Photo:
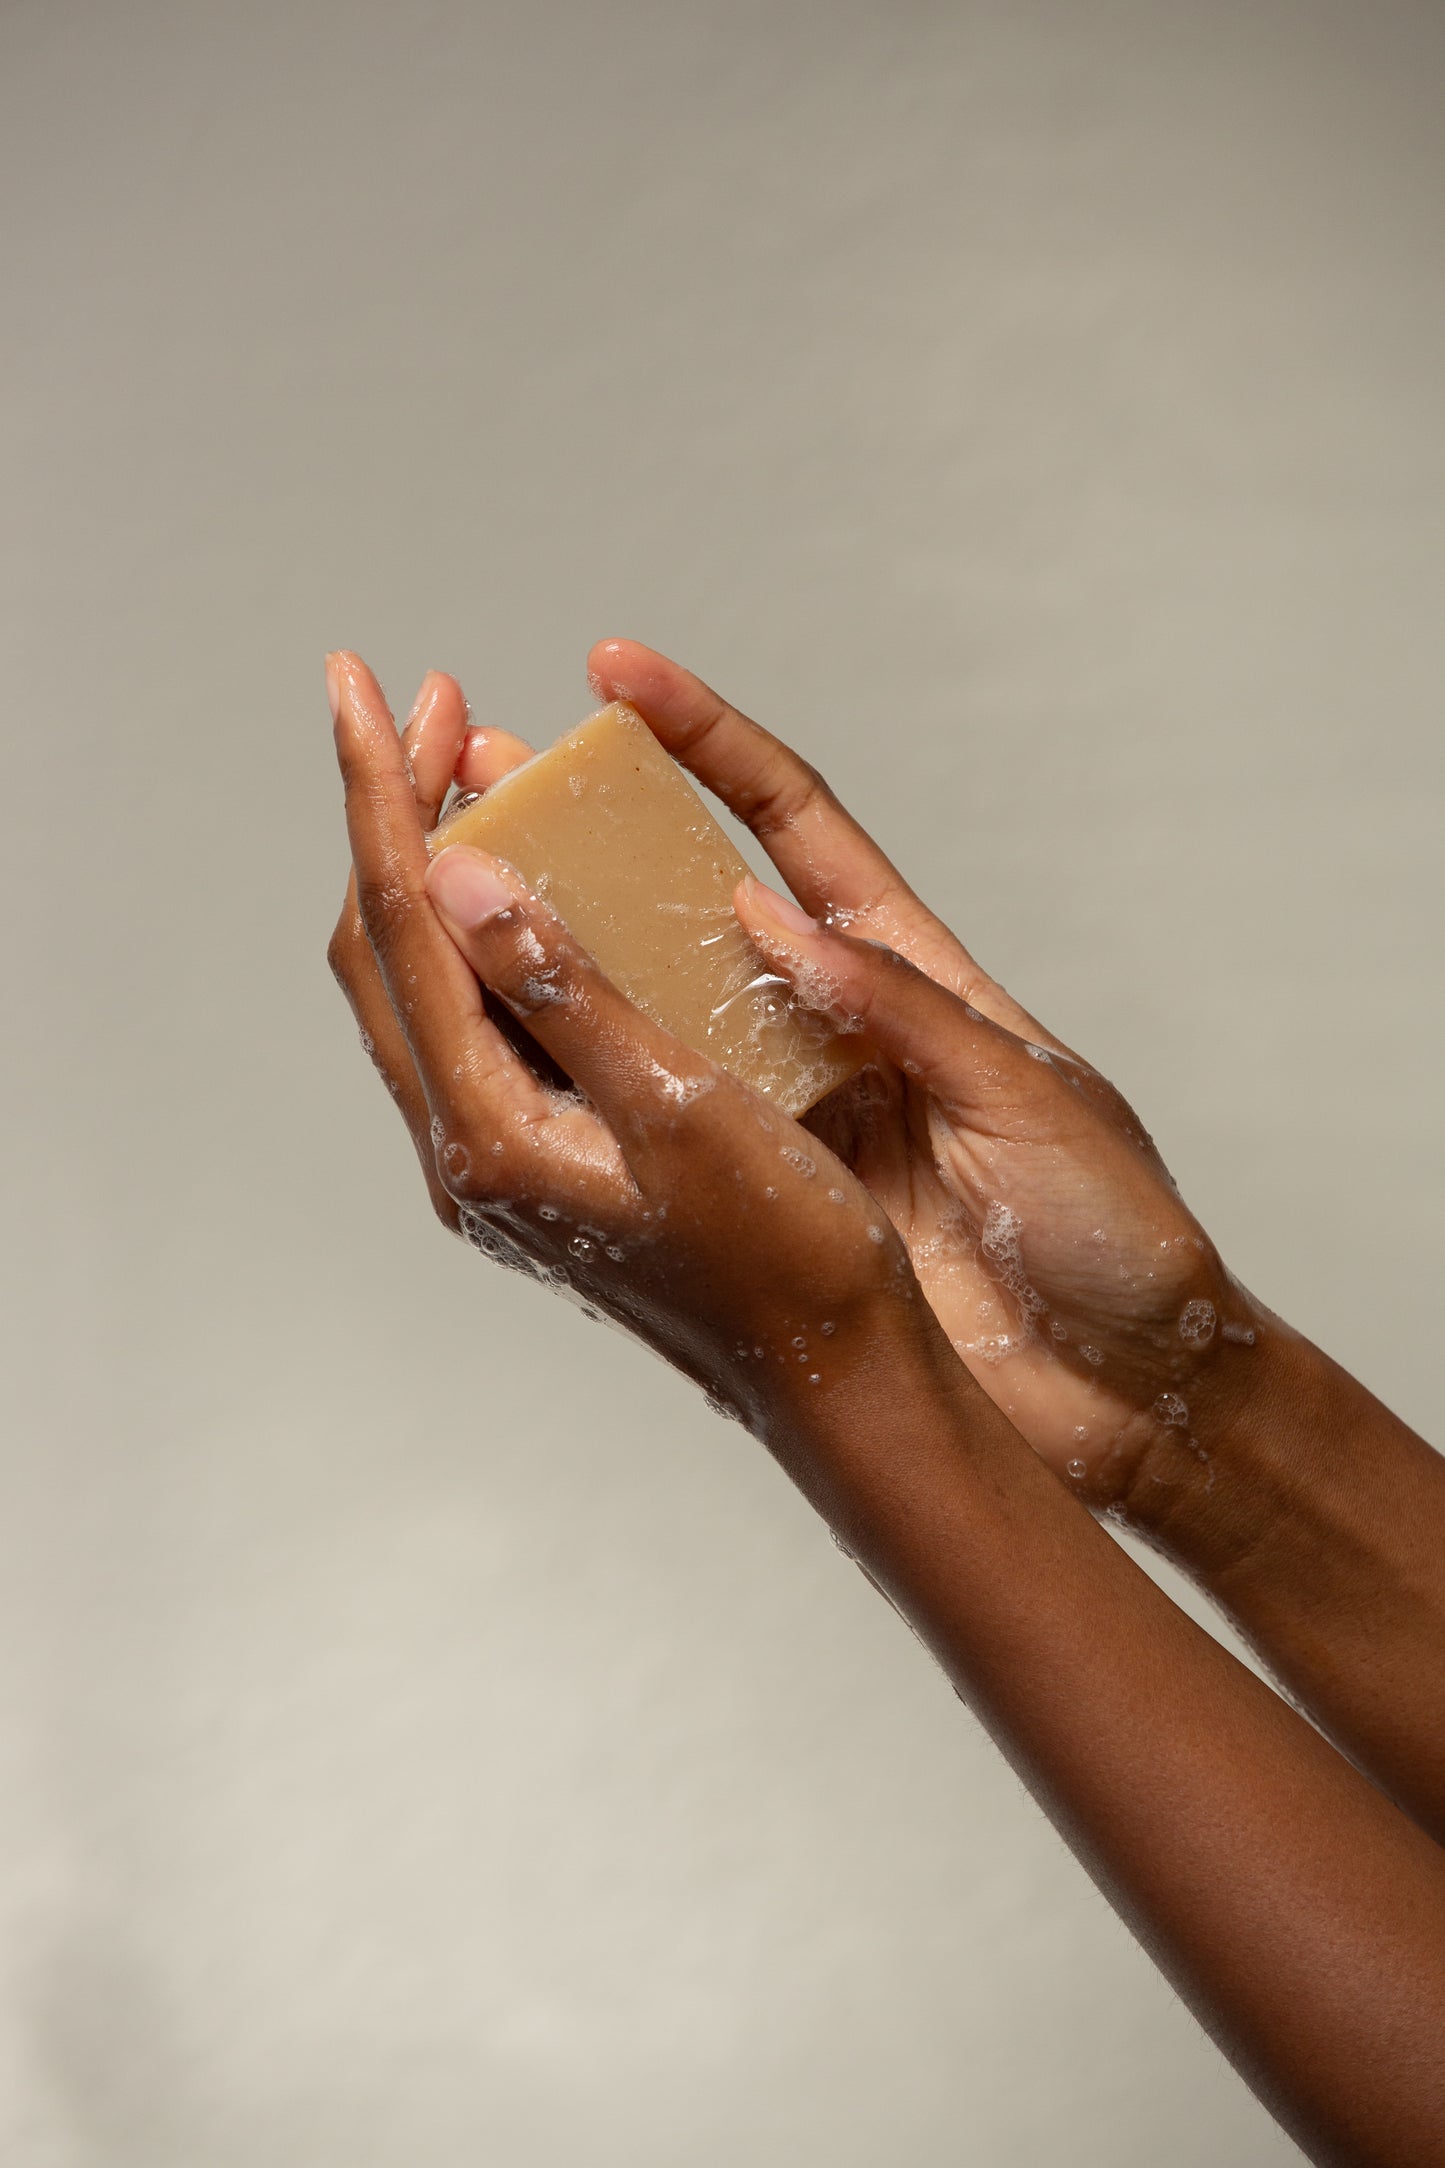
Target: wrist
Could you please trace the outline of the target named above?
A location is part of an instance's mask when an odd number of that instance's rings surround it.
[[[887,1523],[915,1520],[958,1489],[999,1446],[1030,1463],[1033,1457],[963,1364],[920,1292],[911,1301],[896,1291],[839,1327],[822,1362],[774,1381],[751,1428],[840,1539],[857,1551],[873,1550]]]
[[[1347,1403],[1376,1406],[1367,1392],[1297,1331],[1251,1298],[1249,1311],[1255,1340],[1222,1344],[1207,1374],[1191,1386],[1188,1437],[1155,1428],[1134,1462],[1120,1501],[1125,1521],[1155,1548],[1208,1581],[1276,1542],[1285,1527],[1298,1528],[1304,1515],[1320,1510],[1321,1450],[1360,1420]]]

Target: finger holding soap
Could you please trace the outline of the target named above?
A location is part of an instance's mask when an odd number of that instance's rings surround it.
[[[454,780],[462,793],[484,793],[504,776],[534,757],[534,748],[521,738],[506,730],[490,726],[480,726],[467,730],[456,764]]]
[[[595,644],[588,656],[589,682],[599,696],[625,700],[636,708],[662,745],[752,831],[807,911],[872,932],[937,971],[946,969],[975,983],[985,977],[957,941],[927,909],[873,839],[843,807],[820,774],[792,748],[744,714],[686,668],[636,641],[610,639]]]
[[[402,748],[411,774],[419,819],[424,829],[434,826],[467,736],[468,705],[458,681],[447,673],[431,670],[425,674],[402,734]]]
[[[609,980],[557,916],[531,895],[512,867],[467,845],[452,845],[434,857],[426,874],[427,893],[460,951],[483,984],[499,995],[535,1038],[596,1105],[626,1145],[645,1136],[658,1115],[667,1121],[717,1085],[718,1071],[636,1008]]]
[[[801,911],[800,907],[751,877],[739,885],[734,902],[740,921],[766,956],[788,977],[800,999],[864,1041],[921,1085],[956,1101],[997,1106],[1001,1100],[1034,1102],[1057,1081],[1055,1073],[1029,1058],[1026,1044],[885,945],[849,936]]]

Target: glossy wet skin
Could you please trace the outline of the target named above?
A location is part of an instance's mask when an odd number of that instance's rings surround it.
[[[858,1179],[787,1117],[642,1015],[605,979],[556,918],[502,862],[461,845],[428,860],[425,835],[460,758],[464,781],[477,766],[477,745],[464,745],[465,707],[450,679],[425,686],[403,750],[375,680],[354,658],[336,658],[337,729],[355,877],[331,955],[366,1039],[406,1115],[441,1215],[486,1254],[552,1283],[636,1332],[760,1433],[801,1396],[824,1403],[863,1354],[937,1336],[898,1237]],[[484,984],[581,1090],[567,1093],[541,1082],[486,1011]]]
[[[825,1291],[786,1287],[786,1257],[821,1273],[868,1194],[902,1242],[940,1326],[977,1381],[1047,1462],[1097,1506],[1125,1496],[1145,1455],[1199,1454],[1195,1417],[1235,1385],[1266,1317],[1231,1280],[1135,1116],[1108,1082],[1020,1008],[923,904],[807,763],[675,663],[634,642],[604,641],[588,657],[597,698],[631,701],[665,747],[755,833],[804,910],[747,881],[735,901],[743,926],[803,1002],[863,1030],[872,1056],[868,1069],[806,1118],[827,1177],[787,1185],[788,1213],[768,1211],[766,1245],[783,1276],[779,1320],[820,1322]],[[452,920],[452,962],[423,903],[426,833],[452,784],[482,792],[533,751],[509,732],[472,728],[456,681],[434,673],[425,680],[402,741],[415,785],[408,783],[380,688],[354,657],[336,659],[347,711],[341,739],[354,771],[352,834],[368,893],[359,913],[354,877],[330,957],[417,1144],[437,1212],[503,1260],[531,1265],[635,1324],[648,1305],[634,1161],[671,1134],[698,1190],[656,1196],[711,1233],[710,1289],[730,1283],[729,1244],[742,1243],[755,1276],[765,1271],[758,1221],[728,1222],[691,1132],[700,1127],[723,1155],[751,1145],[762,1103],[745,1120],[736,1090],[681,1109],[649,1073],[649,1059],[685,1077],[709,1066],[656,1038],[636,1012],[612,1007],[607,1031],[632,1054],[598,1053],[585,1025],[531,1011],[526,1026],[587,1090],[599,1113],[545,1095],[480,1014],[475,972],[520,1015],[515,955],[498,929],[470,937]],[[747,1397],[716,1329],[701,1315],[667,1328],[673,1356],[724,1402]],[[566,943],[539,904],[512,934]],[[750,1205],[773,1205],[779,1170],[758,1162]],[[764,1317],[738,1334],[786,1345],[797,1335]],[[587,1229],[632,1239],[626,1272]],[[816,1199],[842,1187],[850,1209],[816,1223]],[[466,1033],[467,1099],[446,1083]],[[774,1155],[794,1126],[775,1116],[759,1132]],[[579,986],[572,1008],[595,1018],[598,996]],[[591,1060],[608,1066],[601,1094],[582,1072]]]
[[[629,697],[664,743],[754,828],[807,910],[745,881],[738,916],[802,999],[858,1025],[875,1060],[803,1129],[641,1017],[499,861],[425,843],[451,778],[482,790],[527,748],[468,724],[455,682],[429,677],[401,745],[371,673],[349,655],[330,659],[355,880],[330,957],[416,1143],[438,1213],[485,1251],[567,1290],[649,1341],[752,1429],[923,1640],[1102,1890],[1238,2068],[1316,2160],[1362,2168],[1435,2168],[1445,2116],[1438,2044],[1445,2015],[1445,1864],[1445,1703],[1445,1475],[1437,1456],[1340,1370],[1236,1288],[1118,1095],[989,982],[795,756],[650,650],[609,642],[591,658],[598,695]],[[1200,1628],[1099,1528],[1080,1503],[1127,1516],[1228,1608],[1321,1728],[1316,1730]],[[521,1025],[587,1096],[543,1083],[495,1019]]]

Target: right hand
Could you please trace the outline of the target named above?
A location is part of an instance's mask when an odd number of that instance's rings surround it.
[[[873,1062],[813,1112],[808,1124],[872,1192],[906,1243],[916,1274],[945,1332],[979,1383],[1045,1460],[1095,1506],[1123,1499],[1146,1454],[1208,1456],[1198,1437],[1221,1390],[1231,1391],[1267,1316],[1231,1278],[1134,1113],[1109,1081],[1022,1010],[928,909],[806,762],[678,665],[636,642],[606,641],[590,653],[590,681],[598,697],[631,701],[664,746],[750,828],[804,907],[799,913],[758,883],[744,882],[735,901],[741,923],[802,1000],[865,1036]],[[493,779],[526,750],[510,740],[477,765]]]

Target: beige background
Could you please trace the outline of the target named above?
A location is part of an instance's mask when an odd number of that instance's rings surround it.
[[[759,1453],[657,1364],[446,1241],[322,962],[344,864],[320,655],[355,643],[404,701],[425,665],[460,671],[479,713],[547,737],[587,711],[580,661],[592,637],[627,630],[681,655],[808,750],[996,972],[1134,1096],[1235,1269],[1422,1426],[1439,1415],[1438,894],[1445,14],[1434,0],[993,0],[993,4],[170,5],[7,0],[0,15],[6,788],[12,1193],[0,1618],[0,2157],[33,2168],[735,2168],[1265,2168],[1298,2158],[1182,2012],[915,1645]]]

